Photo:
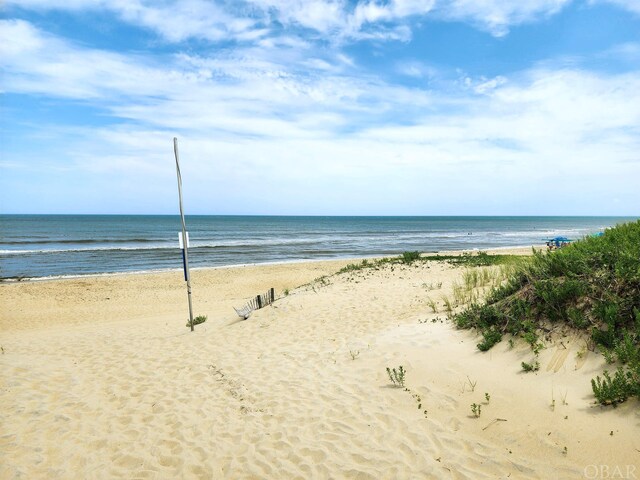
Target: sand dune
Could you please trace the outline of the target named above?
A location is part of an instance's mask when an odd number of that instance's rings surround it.
[[[186,327],[186,294],[180,272],[8,284],[0,286],[1,320],[1,388],[0,478],[340,478],[371,479],[594,478],[595,465],[628,472],[640,463],[640,410],[635,400],[612,410],[593,406],[589,379],[602,369],[602,360],[594,353],[584,355],[580,338],[561,338],[542,352],[539,373],[521,374],[520,362],[532,359],[527,346],[502,343],[486,354],[477,351],[474,334],[453,329],[442,312],[433,314],[426,301],[451,294],[451,285],[463,270],[431,262],[417,267],[394,266],[315,279],[336,271],[345,261],[200,270],[193,272],[195,312],[210,317],[192,333]],[[231,308],[272,286],[281,298],[243,322]],[[391,386],[385,369],[402,365],[406,370],[406,389]],[[472,416],[470,404],[481,405],[481,417]],[[425,285],[443,284],[430,292]]]

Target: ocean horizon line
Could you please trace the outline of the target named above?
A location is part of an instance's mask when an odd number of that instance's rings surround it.
[[[426,215],[408,214],[239,214],[197,213],[185,213],[185,217],[269,217],[302,218],[634,218],[640,218],[640,213],[636,215],[616,214],[600,214],[596,215],[576,214],[483,214],[476,215],[472,214],[430,214]],[[0,213],[0,217],[7,216],[17,217],[22,216],[65,216],[122,217],[126,216],[137,217],[180,217],[180,212],[174,213]]]

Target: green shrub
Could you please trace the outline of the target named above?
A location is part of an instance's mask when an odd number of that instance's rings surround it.
[[[632,396],[636,396],[640,395],[640,378],[638,378],[638,370],[636,365],[636,372],[629,370],[625,370],[621,367],[619,367],[612,378],[607,370],[603,371],[603,379],[599,376],[591,380],[592,388],[597,401],[601,404],[606,405],[614,405],[623,402]]]
[[[477,348],[482,351],[486,351],[493,347],[496,344],[500,342],[502,338],[502,334],[498,330],[493,328],[490,328],[483,331],[482,332],[483,337],[483,341],[477,344]]]
[[[543,347],[539,340],[542,321],[564,322],[568,327],[589,331],[592,339],[611,363],[620,363],[620,368],[612,378],[608,373],[603,378],[597,377],[592,383],[595,395],[601,403],[614,404],[632,396],[640,396],[640,220],[610,228],[601,237],[589,237],[554,252],[535,251],[530,260],[509,264],[510,276],[490,292],[484,305],[472,305],[451,317],[457,328],[474,328],[482,332],[483,340],[477,347],[482,350],[490,349],[504,333],[521,337],[529,343],[535,354]],[[491,262],[495,256],[479,255],[460,258],[459,262]],[[472,283],[476,280],[470,276],[466,280]]]
[[[402,253],[401,258],[402,262],[406,264],[410,264],[420,259],[420,252],[416,251],[406,251]]]
[[[195,317],[193,320],[193,324],[194,326],[205,322],[207,320],[207,316],[203,315],[202,315]],[[188,327],[190,327],[190,322],[188,319],[186,325]]]

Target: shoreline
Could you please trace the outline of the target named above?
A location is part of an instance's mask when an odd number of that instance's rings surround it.
[[[126,271],[79,274],[70,274],[40,277],[0,277],[0,286],[8,284],[55,281],[69,279],[95,278],[121,276],[171,273],[182,272],[182,268],[177,268]],[[350,257],[352,256],[314,259],[297,259],[254,263],[191,267],[190,271],[195,271],[240,268],[274,265],[282,265],[306,263],[342,261],[356,261],[398,257],[401,253],[384,256],[377,255]],[[457,255],[465,253],[476,253],[480,251],[492,254],[512,254],[527,255],[531,254],[531,249],[545,249],[544,245],[493,247],[489,249],[482,249],[478,248],[427,252],[420,252],[423,256],[446,255]],[[511,253],[513,252],[524,252],[522,253]]]

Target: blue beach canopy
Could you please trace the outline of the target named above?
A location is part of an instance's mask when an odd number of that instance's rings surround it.
[[[552,238],[546,241],[549,246],[553,245],[557,248],[559,248],[566,245],[571,242],[572,242],[572,240],[566,237],[560,236]]]

